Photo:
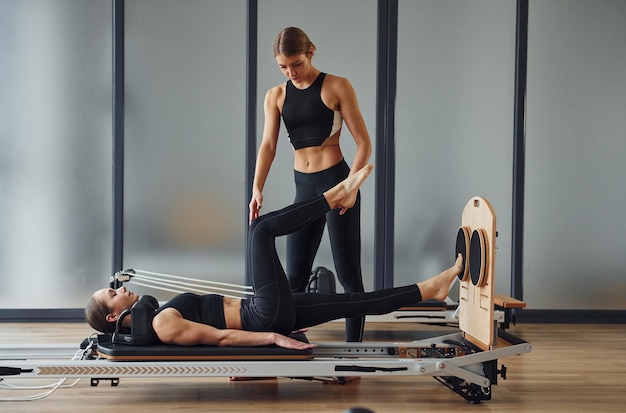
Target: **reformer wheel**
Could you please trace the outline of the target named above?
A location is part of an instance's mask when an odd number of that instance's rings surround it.
[[[455,255],[455,260],[459,253],[461,253],[463,258],[462,262],[462,266],[463,270],[458,276],[460,281],[467,281],[469,276],[469,268],[468,264],[469,262],[470,244],[469,240],[470,228],[465,226],[459,228],[457,233]]]
[[[484,229],[480,228],[472,231],[469,256],[470,256],[469,269],[470,277],[473,285],[479,287],[483,287],[486,281],[485,273],[487,256],[486,245],[486,234]]]

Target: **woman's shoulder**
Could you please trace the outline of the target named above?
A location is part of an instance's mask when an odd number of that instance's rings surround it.
[[[325,76],[324,81],[327,82],[342,82],[347,81],[349,80],[345,77],[338,75],[330,73],[325,73]]]
[[[286,82],[284,82],[280,84],[270,88],[266,93],[266,97],[270,98],[277,99],[282,96],[284,96],[286,88]]]
[[[268,89],[267,93],[279,93],[284,92],[284,91],[286,88],[286,83],[288,82],[283,82],[279,84],[274,86],[269,89]]]
[[[324,84],[334,89],[342,89],[347,87],[351,87],[351,84],[348,78],[342,76],[326,73],[324,81]]]
[[[335,75],[331,74],[326,74],[323,86],[323,93],[330,93],[335,96],[340,100],[342,100],[347,97],[353,95],[353,88],[349,80],[345,77]]]

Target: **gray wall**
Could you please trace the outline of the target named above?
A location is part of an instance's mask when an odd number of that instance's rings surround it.
[[[395,273],[395,284],[404,284],[433,275],[450,265],[454,256],[456,234],[461,222],[461,213],[471,196],[481,196],[489,200],[496,212],[498,232],[496,262],[496,290],[507,294],[510,290],[512,190],[513,116],[515,62],[515,0],[431,1],[407,1],[399,1],[398,42],[398,82],[396,124],[396,138]]]
[[[78,307],[84,305],[87,291],[103,281],[111,262],[111,200],[111,7],[107,2],[27,0],[21,1],[0,0],[0,308],[35,308]]]
[[[219,281],[243,283],[244,265],[244,224],[241,220],[246,206],[244,190],[245,176],[245,47],[246,1],[184,1],[185,5],[167,0],[126,0],[125,15],[125,149],[124,267]],[[150,293],[160,299],[168,298],[168,293]]]
[[[626,221],[624,217],[626,164],[626,49],[626,2],[619,0],[553,0],[548,2],[532,0],[529,9],[529,17],[526,190],[524,255],[525,297],[532,308],[590,309],[626,309],[626,258]]]
[[[107,285],[111,262],[111,3],[76,0],[0,0],[0,202],[0,308],[81,308],[92,290]],[[245,193],[245,115],[246,1],[184,1],[126,0],[126,45],[125,267],[243,283],[245,218],[249,194]],[[620,213],[625,199],[620,178],[625,175],[626,53],[625,2],[617,0],[530,1],[526,149],[526,192],[524,246],[525,299],[533,309],[624,309],[623,218]],[[437,272],[452,260],[454,239],[464,204],[474,194],[491,200],[498,217],[498,249],[496,257],[496,291],[507,293],[510,287],[515,0],[400,0],[398,27],[398,90],[396,104],[395,284],[413,282]],[[355,87],[371,137],[375,140],[376,0],[297,2],[267,0],[259,1],[257,134],[261,133],[263,93],[283,79],[270,52],[274,35],[287,24],[304,27],[319,49],[314,61],[320,69],[349,78]],[[291,148],[282,134],[279,153],[265,190],[266,210],[291,202],[293,195]],[[363,264],[366,289],[372,287],[374,179],[363,188]],[[324,239],[317,263],[330,266],[328,242]],[[346,128],[342,140],[349,161],[354,150]]]

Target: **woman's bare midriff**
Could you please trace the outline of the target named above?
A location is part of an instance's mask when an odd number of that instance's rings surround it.
[[[227,329],[236,329],[241,330],[242,328],[241,317],[240,313],[241,303],[240,299],[231,298],[227,297],[223,297],[224,316]]]
[[[344,158],[338,142],[336,143],[326,144],[326,143],[320,146],[303,148],[299,149],[294,152],[294,169],[299,172],[306,173],[313,173],[325,170],[337,164]]]

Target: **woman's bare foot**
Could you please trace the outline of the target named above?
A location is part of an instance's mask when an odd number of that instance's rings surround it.
[[[358,190],[362,184],[369,175],[373,169],[373,165],[368,164],[355,173],[349,176],[334,187],[325,192],[324,195],[331,209],[341,208],[343,210],[339,213],[343,214],[348,209],[355,205]]]
[[[433,299],[441,301],[445,300],[447,298],[451,285],[463,269],[463,259],[462,254],[459,253],[454,265],[441,273],[425,281],[417,283],[423,300]]]

